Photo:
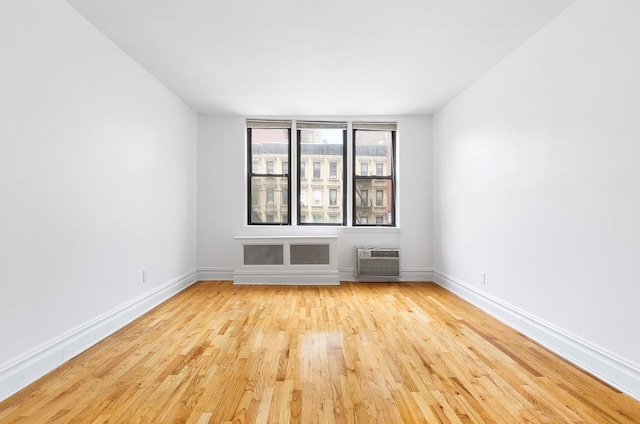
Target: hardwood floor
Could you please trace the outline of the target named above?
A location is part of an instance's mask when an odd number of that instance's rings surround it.
[[[579,370],[460,299],[431,283],[344,283],[340,286],[234,286],[228,282],[199,282],[0,404],[0,423],[22,422],[31,423],[339,423],[640,423],[640,403]]]

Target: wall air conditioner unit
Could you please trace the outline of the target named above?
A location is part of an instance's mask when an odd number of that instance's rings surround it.
[[[356,248],[357,263],[356,276],[369,276],[382,277],[389,276],[398,277],[400,274],[400,249],[396,248]]]

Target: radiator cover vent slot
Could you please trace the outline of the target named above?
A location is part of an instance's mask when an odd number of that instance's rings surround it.
[[[251,245],[244,245],[244,265],[283,265],[283,244],[253,244]]]
[[[396,248],[357,248],[356,253],[357,261],[356,276],[377,276],[384,277],[391,276],[396,277],[400,275],[400,250]]]
[[[326,265],[330,264],[329,244],[290,244],[290,263],[293,265]]]

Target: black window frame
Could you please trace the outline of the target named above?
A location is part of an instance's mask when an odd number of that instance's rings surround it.
[[[342,129],[343,136],[342,145],[342,168],[341,179],[337,174],[335,179],[331,179],[330,176],[326,176],[334,185],[337,181],[341,181],[342,187],[342,219],[335,222],[313,222],[313,213],[311,214],[312,219],[304,222],[301,217],[300,194],[302,189],[302,179],[307,179],[305,175],[301,175],[301,164],[306,162],[301,161],[302,154],[301,143],[301,128],[296,128],[296,158],[297,176],[296,180],[297,186],[297,193],[296,198],[297,206],[297,226],[347,226],[347,197],[346,193],[347,181],[346,177],[347,173],[347,162],[348,158],[347,153],[347,128]],[[313,205],[313,201],[308,200],[313,194],[313,182],[312,189],[306,191],[306,201],[307,205]],[[320,163],[320,178],[322,175],[322,165],[327,159],[323,159]],[[313,163],[317,161],[312,160],[312,171],[311,179],[312,181],[317,178],[313,174]],[[336,171],[339,169],[336,163]],[[338,205],[340,201],[338,198]]]
[[[247,183],[247,224],[259,226],[276,226],[291,225],[290,211],[291,199],[291,178],[290,173],[282,174],[264,172],[266,173],[254,172],[253,166],[254,158],[252,139],[252,132],[254,128],[248,125],[246,129],[247,133]],[[252,192],[252,181],[253,177],[275,177],[286,178],[287,188],[287,217],[286,221],[274,222],[266,222],[252,222],[252,209],[253,203]],[[291,127],[278,129],[286,130],[287,138],[287,162],[291,163]],[[276,197],[274,191],[274,204]],[[265,197],[265,205],[267,205],[267,200]],[[259,195],[258,198],[258,205],[259,203]],[[275,171],[275,162],[274,169]],[[266,163],[265,168],[266,171]]]
[[[380,129],[382,130],[353,128],[352,133],[352,205],[352,221],[351,225],[354,227],[396,227],[396,159],[396,129]],[[377,175],[369,176],[357,175],[356,167],[364,162],[359,161],[358,158],[356,143],[358,131],[382,131],[391,133],[391,159],[388,165],[388,173],[384,175]],[[358,223],[357,212],[358,207],[357,198],[357,193],[358,181],[367,181],[380,180],[389,180],[391,183],[391,193],[386,193],[389,198],[391,215],[387,224],[382,224],[370,223],[367,218],[367,223]],[[369,195],[367,199],[369,202]]]

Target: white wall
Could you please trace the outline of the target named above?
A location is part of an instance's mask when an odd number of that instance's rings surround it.
[[[233,243],[233,237],[239,235],[281,235],[338,234],[338,266],[342,278],[353,278],[356,246],[400,246],[402,250],[402,265],[403,279],[412,280],[430,279],[432,258],[431,211],[431,168],[432,136],[431,118],[424,116],[385,117],[380,120],[396,120],[398,124],[398,173],[397,180],[399,201],[398,208],[398,218],[400,225],[399,229],[380,228],[300,227],[271,227],[246,226],[246,131],[245,118],[238,116],[199,116],[198,144],[198,261],[199,277],[206,279],[230,279],[235,261]],[[304,117],[304,119],[351,119],[348,117]]]
[[[441,283],[486,305],[496,313],[504,306],[515,322],[519,321],[533,334],[540,330],[539,339],[582,365],[638,397],[640,393],[640,341],[636,328],[640,320],[640,277],[637,269],[640,262],[640,47],[640,2],[633,0],[579,0],[434,116],[434,263]],[[480,272],[486,272],[486,285],[480,285]],[[612,360],[610,368],[597,362]]]
[[[0,228],[0,398],[74,354],[175,290],[195,280],[196,254],[196,171],[197,115],[62,0],[17,0],[0,2]],[[148,269],[148,282],[142,283],[142,269]]]

